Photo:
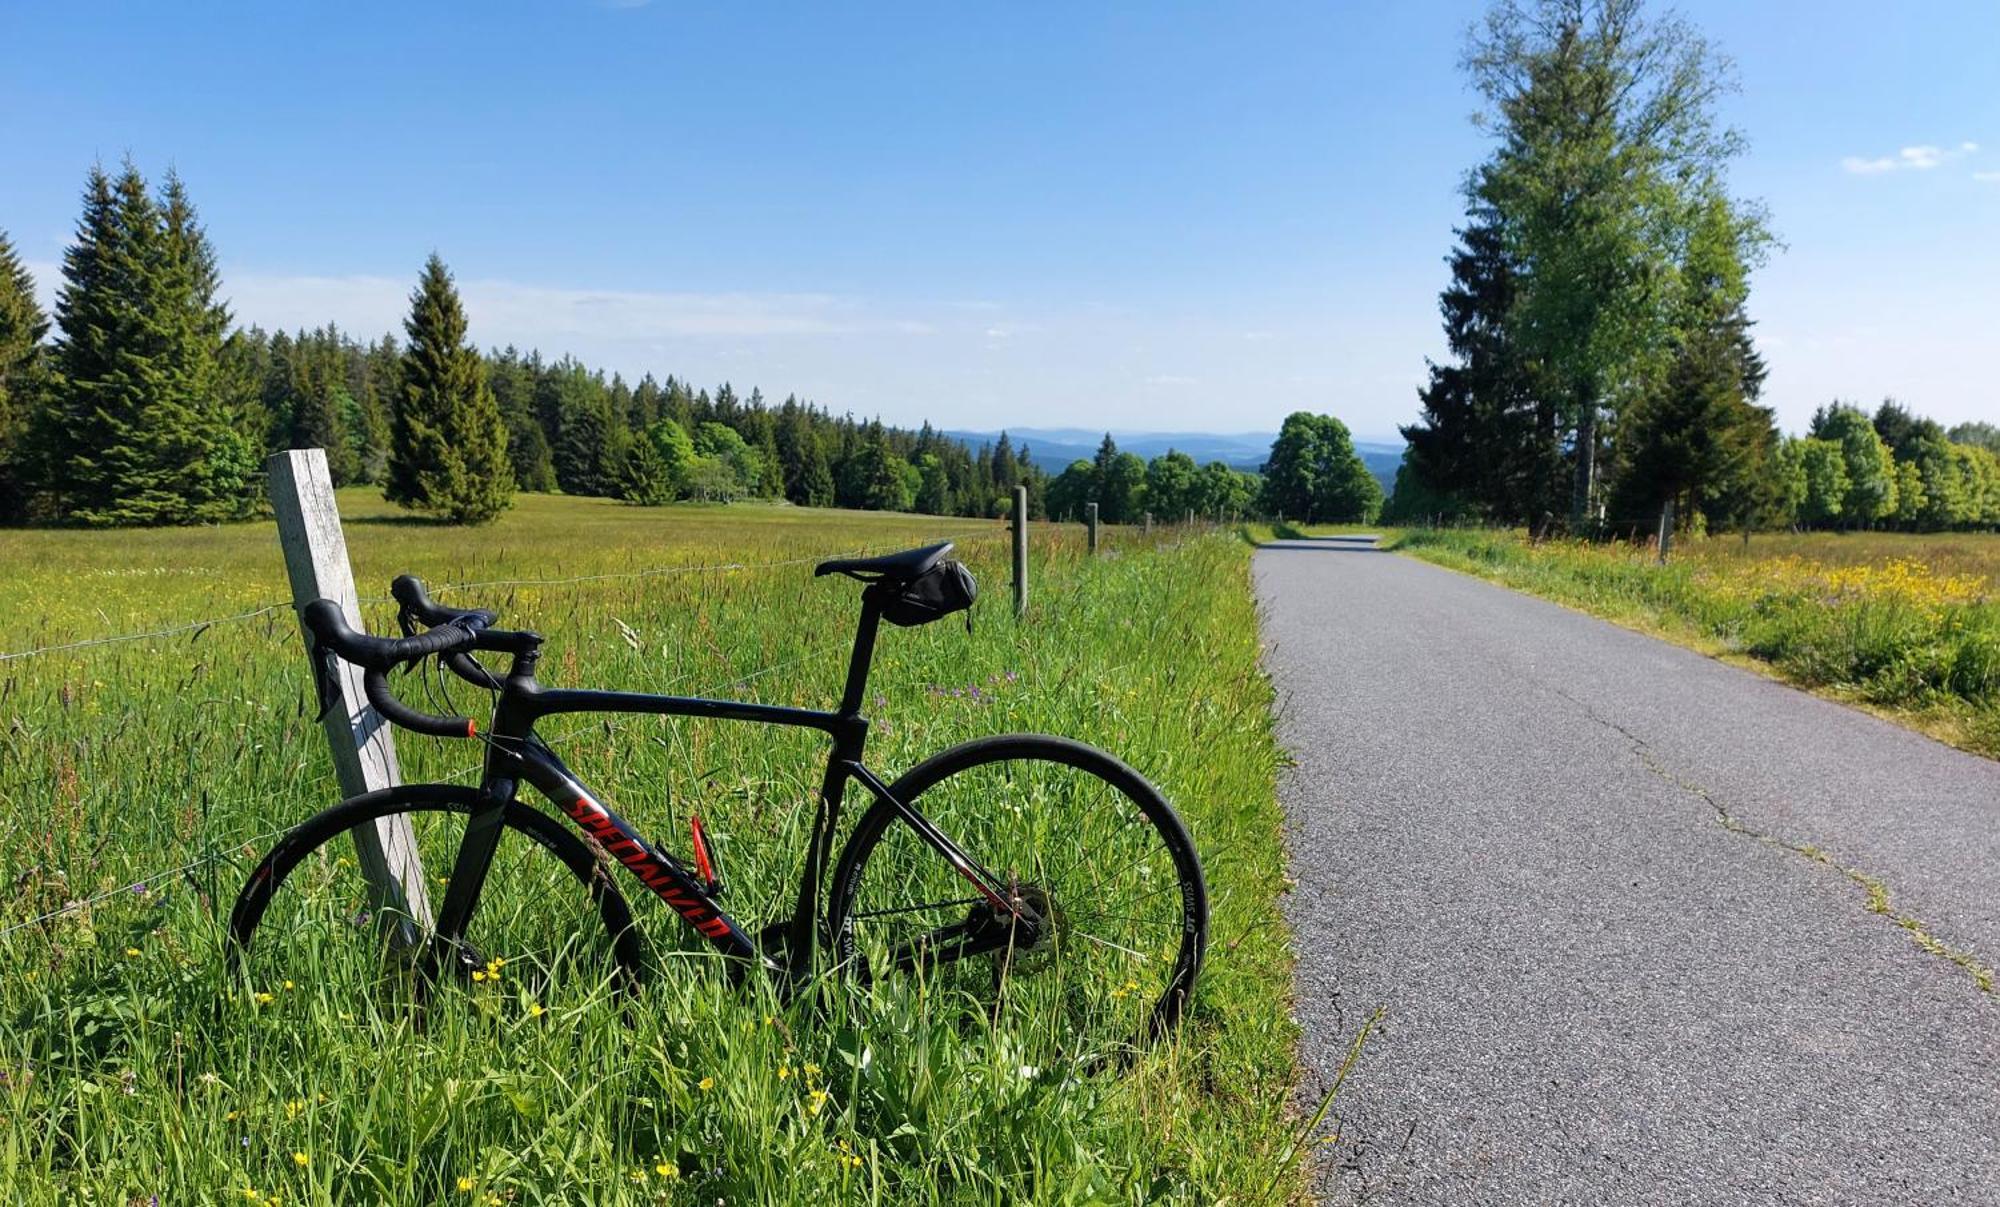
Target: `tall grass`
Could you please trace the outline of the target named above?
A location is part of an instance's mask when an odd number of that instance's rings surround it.
[[[651,510],[537,497],[482,533],[400,522],[352,491],[341,499],[363,594],[409,570],[436,584],[619,575],[572,583],[511,582],[441,593],[546,633],[545,682],[723,694],[820,707],[835,699],[856,605],[852,583],[811,579],[809,564],[736,569],[973,530],[961,549],[988,591],[970,635],[955,622],[885,633],[872,683],[870,764],[893,773],[958,740],[1015,729],[1064,733],[1108,748],[1155,780],[1182,811],[1204,855],[1214,909],[1211,958],[1183,1033],[1119,1075],[1042,1063],[1009,1018],[974,1024],[913,981],[830,985],[819,1009],[783,1005],[759,976],[739,988],[660,904],[630,892],[655,970],[636,1009],[621,1010],[600,985],[528,986],[507,975],[460,990],[416,1021],[361,976],[302,974],[239,990],[223,969],[218,918],[274,831],[330,803],[336,793],[289,610],[172,636],[0,662],[0,961],[0,1181],[14,1202],[369,1202],[1003,1203],[1284,1201],[1301,1185],[1285,1167],[1292,1071],[1288,940],[1274,902],[1282,881],[1268,685],[1259,672],[1245,548],[1230,537],[1110,532],[1106,556],[1084,557],[1080,529],[1037,526],[1031,620],[1016,626],[1007,608],[1003,530],[974,522],[749,508]],[[683,850],[687,813],[698,809],[723,850],[732,913],[755,922],[779,916],[796,877],[822,754],[812,735],[716,722],[553,719],[546,728],[565,758],[644,830]],[[150,533],[0,533],[0,650],[13,651],[246,610],[286,598],[270,528]],[[475,746],[399,736],[405,779],[472,778]],[[495,908],[534,908],[496,884]]]
[[[1764,538],[1748,545],[1729,537],[1677,544],[1670,565],[1658,565],[1651,549],[1626,545],[1528,541],[1517,534],[1474,530],[1413,530],[1399,537],[1398,549],[1619,620],[1635,622],[1762,662],[1793,682],[1894,711],[1969,749],[2000,756],[2000,537],[1928,537],[1887,534]]]

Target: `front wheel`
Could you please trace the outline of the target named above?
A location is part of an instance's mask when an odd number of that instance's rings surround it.
[[[1012,734],[965,743],[927,760],[896,781],[890,792],[943,832],[1041,921],[1024,937],[884,800],[863,816],[836,864],[828,912],[835,954],[865,979],[891,969],[919,976],[929,992],[1016,1020],[1044,1041],[1035,1047],[1081,1057],[1114,1056],[1172,1029],[1181,1017],[1200,967],[1207,936],[1208,906],[1199,857],[1181,820],[1155,787],[1124,763],[1094,748],[1061,738]]]
[[[373,893],[357,862],[351,832],[389,817],[406,821],[430,883],[425,885],[433,908],[439,907],[470,813],[484,802],[476,789],[453,785],[406,785],[357,796],[326,810],[285,834],[259,862],[236,900],[229,920],[232,959],[258,990],[309,984],[336,990],[366,986],[410,963],[398,932],[427,944],[433,938],[409,916],[377,916]],[[637,985],[642,949],[626,902],[593,849],[551,817],[517,801],[504,805],[502,836],[458,959],[445,964],[486,992],[521,988],[539,997],[559,982],[588,986],[611,976],[621,989]]]

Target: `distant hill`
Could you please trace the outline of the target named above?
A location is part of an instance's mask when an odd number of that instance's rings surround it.
[[[1277,433],[1259,432],[1232,434],[1185,432],[1131,432],[1114,430],[1111,434],[1121,450],[1131,452],[1149,460],[1172,449],[1186,453],[1202,465],[1218,459],[1236,469],[1257,472],[1267,458]],[[1065,428],[1009,428],[1006,433],[1016,447],[1026,444],[1034,464],[1051,474],[1058,474],[1074,460],[1093,458],[1105,432],[1099,429]],[[1356,440],[1356,448],[1369,470],[1382,484],[1385,494],[1390,490],[1403,450],[1402,444]],[[998,438],[999,433],[956,430],[941,433],[975,447]]]

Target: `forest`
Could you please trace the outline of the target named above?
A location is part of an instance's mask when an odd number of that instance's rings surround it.
[[[1030,517],[1079,519],[1093,501],[1105,523],[1278,514],[1319,520],[1372,517],[1381,499],[1339,419],[1300,412],[1288,420],[1263,477],[1169,451],[1149,461],[1119,450],[1108,432],[1096,454],[1050,476],[1004,434],[975,449],[924,424],[914,432],[789,396],[778,403],[724,381],[712,389],[646,372],[635,383],[575,360],[511,347],[480,352],[468,341],[468,318],[448,268],[433,254],[415,288],[403,334],[361,339],[332,325],[293,332],[237,325],[223,302],[216,254],[181,178],[170,172],[156,191],[129,161],[116,175],[90,170],[74,243],[66,251],[52,325],[17,252],[0,233],[0,521],[98,526],[201,524],[246,519],[261,512],[261,460],[283,448],[324,448],[335,485],[381,485],[388,500],[456,522],[490,521],[520,491],[619,498],[639,505],[780,498],[796,505],[983,517],[1004,514],[1016,485],[1027,487]]]

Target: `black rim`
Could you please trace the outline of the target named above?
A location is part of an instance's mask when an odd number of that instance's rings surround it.
[[[1030,922],[1000,917],[880,802],[862,819],[837,865],[829,911],[836,954],[864,978],[892,967],[949,993],[1043,1026],[1054,1047],[1078,1055],[1157,1037],[1178,1023],[1200,964],[1206,939],[1207,903],[1198,860],[1179,816],[1141,776],[1103,752],[1061,739],[1010,735],[955,747],[915,769],[891,788],[1006,880]]]
[[[414,955],[393,943],[395,920],[375,914],[350,834],[355,827],[397,814],[408,816],[428,875],[447,874],[468,816],[480,799],[473,789],[450,786],[410,786],[357,797],[318,815],[283,836],[261,860],[236,900],[230,919],[231,959],[254,993],[274,993],[289,980],[294,986],[327,977],[361,975],[362,960],[390,969],[414,967]],[[482,989],[544,994],[559,980],[587,981],[611,974],[620,990],[637,986],[642,949],[626,902],[591,848],[546,815],[515,801],[506,806],[500,853],[463,949],[437,953],[442,974]],[[442,900],[444,884],[427,885],[434,911]]]

